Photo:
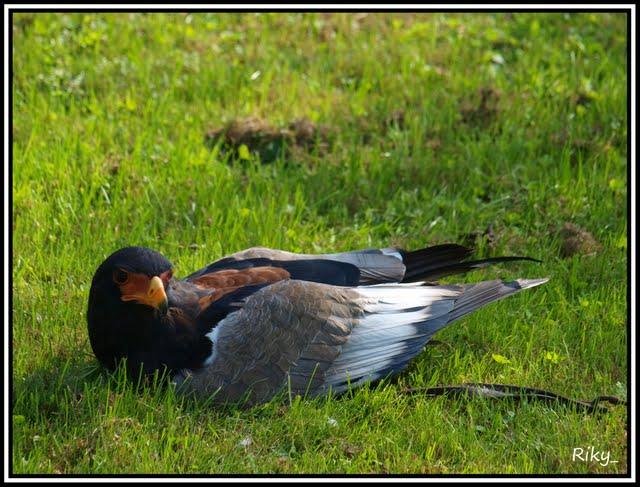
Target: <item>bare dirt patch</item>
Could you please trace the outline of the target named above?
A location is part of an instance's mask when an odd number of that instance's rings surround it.
[[[306,118],[295,119],[285,127],[275,126],[258,117],[248,117],[234,120],[224,126],[208,131],[205,136],[205,142],[208,146],[212,147],[221,142],[223,152],[232,151],[236,157],[246,158],[243,152],[242,145],[251,153],[258,154],[262,163],[271,163],[279,157],[287,157],[295,148],[309,150],[316,148],[323,150],[327,148],[329,132],[327,127],[318,125]]]
[[[466,124],[481,126],[485,126],[490,124],[497,118],[498,112],[498,103],[500,99],[500,94],[496,89],[489,87],[483,87],[478,90],[477,95],[474,100],[464,102],[461,107],[460,112],[462,122]]]
[[[559,235],[562,241],[560,252],[562,257],[567,258],[576,255],[594,255],[602,249],[602,245],[595,239],[591,233],[570,222],[565,222],[559,232]]]

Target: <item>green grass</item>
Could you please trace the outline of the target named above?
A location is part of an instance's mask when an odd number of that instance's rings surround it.
[[[402,387],[473,382],[498,382],[539,387],[584,400],[603,394],[625,394],[627,373],[627,207],[626,18],[624,14],[464,14],[378,15],[224,14],[15,14],[13,18],[13,154],[12,467],[14,474],[55,473],[521,473],[626,473],[627,410],[619,406],[607,415],[589,416],[561,407],[402,395]],[[394,244],[409,248],[460,240],[470,232],[481,232],[492,223],[495,242],[478,241],[480,255],[532,255],[545,263],[505,265],[447,281],[550,276],[550,283],[483,309],[438,334],[439,344],[427,348],[399,378],[337,399],[281,400],[250,410],[218,409],[186,400],[163,388],[136,389],[131,383],[98,369],[88,342],[84,312],[94,268],[112,251],[129,244],[147,245],[164,253],[182,276],[228,253],[256,245],[310,252],[345,250]],[[329,128],[328,147],[296,151],[269,164],[234,160],[204,143],[204,133],[232,119],[256,115],[279,127],[302,116]],[[561,256],[558,229],[569,221],[592,233],[602,246],[596,255]],[[615,464],[572,462],[573,447],[610,451]],[[385,123],[398,110],[405,112],[403,122]],[[481,89],[490,94],[487,106],[481,104]],[[495,362],[494,353],[508,358],[509,364]]]

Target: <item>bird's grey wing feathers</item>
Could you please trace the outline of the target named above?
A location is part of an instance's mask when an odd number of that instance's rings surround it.
[[[228,315],[209,335],[213,343],[213,349],[205,367],[177,379],[182,389],[213,397],[215,402],[236,402],[244,400],[247,405],[267,401],[280,391],[287,388],[294,394],[314,396],[332,391],[337,392],[399,372],[419,353],[433,334],[451,322],[491,302],[519,291],[542,283],[547,280],[520,280],[508,283],[496,281],[460,286],[423,286],[419,283],[403,284],[386,284],[353,288],[332,286],[304,281],[288,280],[265,287],[248,298],[240,310]]]
[[[246,299],[241,309],[228,315],[208,335],[213,343],[212,352],[203,369],[194,372],[181,384],[183,389],[212,397],[215,402],[237,402],[245,399],[250,404],[267,401],[287,384],[292,370],[298,363],[303,364],[303,352],[317,342],[324,341],[325,348],[316,347],[314,355],[318,362],[326,361],[330,363],[339,352],[338,347],[347,340],[356,321],[363,312],[357,302],[359,295],[354,288],[337,287],[305,281],[287,280],[265,287]]]

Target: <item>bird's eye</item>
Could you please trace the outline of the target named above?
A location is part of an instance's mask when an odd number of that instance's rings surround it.
[[[125,284],[128,280],[129,278],[129,274],[125,271],[121,269],[117,269],[113,274],[113,279],[116,284],[121,285]]]
[[[173,269],[170,269],[161,274],[160,277],[163,281],[163,282],[168,283],[173,277]]]

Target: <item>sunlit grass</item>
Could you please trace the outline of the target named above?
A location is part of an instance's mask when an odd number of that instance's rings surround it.
[[[622,473],[626,472],[626,411],[619,406],[612,414],[592,417],[542,405],[403,396],[402,387],[468,382],[502,382],[543,388],[581,399],[624,392],[626,385],[626,258],[627,208],[626,17],[621,14],[405,14],[354,15],[248,14],[15,14],[13,18],[13,433],[13,473]],[[393,245],[409,248],[454,241],[491,226],[494,239],[476,241],[481,255],[532,255],[545,264],[518,264],[474,273],[450,281],[550,276],[548,284],[488,307],[443,331],[399,379],[335,399],[277,401],[251,410],[221,409],[186,401],[164,388],[137,389],[120,377],[110,377],[97,367],[87,339],[85,313],[90,280],[97,265],[116,248],[134,243],[163,251],[182,276],[228,253],[258,244],[308,253]],[[296,151],[267,165],[252,158],[238,161],[205,144],[205,133],[237,117],[258,116],[278,127],[302,116],[330,130],[327,147]],[[561,258],[559,229],[569,221],[590,232],[602,247],[595,255]],[[609,451],[616,464],[572,462],[572,448],[588,446]]]

